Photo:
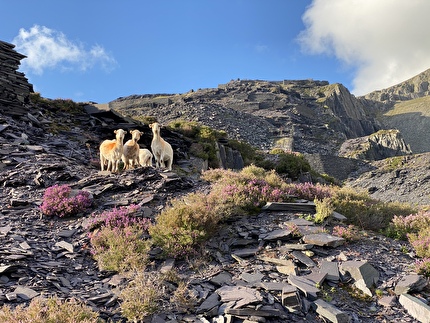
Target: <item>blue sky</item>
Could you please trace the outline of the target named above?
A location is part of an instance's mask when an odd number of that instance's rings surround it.
[[[2,15],[0,22],[0,40],[15,44],[17,51],[28,56],[22,63],[20,69],[43,97],[70,99],[82,102],[91,101],[102,103],[133,94],[182,93],[201,88],[214,88],[233,79],[289,80],[296,79],[326,80],[332,83],[343,83],[354,95],[361,95],[396,84],[430,68],[430,39],[427,35],[427,16],[430,11],[430,1],[426,0],[221,0],[160,0],[156,1],[136,0],[115,1],[109,0],[56,0],[20,1],[0,0]]]

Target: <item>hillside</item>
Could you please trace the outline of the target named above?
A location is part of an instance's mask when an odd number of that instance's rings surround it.
[[[291,204],[269,203],[255,214],[238,213],[211,226],[215,230],[213,236],[185,259],[164,259],[159,247],[152,246],[147,253],[149,264],[137,273],[103,269],[96,259],[91,239],[101,228],[89,231],[94,218],[106,211],[115,212],[133,206],[140,207],[130,218],[157,222],[162,211],[170,207],[173,199],[188,196],[183,203],[193,206],[202,202],[189,197],[189,193],[220,195],[225,203],[234,191],[229,189],[225,198],[203,179],[193,166],[189,153],[190,141],[174,131],[163,129],[162,134],[175,148],[174,172],[166,172],[150,167],[141,167],[117,173],[101,172],[97,150],[104,139],[112,138],[114,129],[137,129],[143,132],[140,147],[149,147],[152,135],[148,126],[125,116],[140,117],[154,116],[166,123],[179,117],[215,125],[217,129],[226,129],[231,137],[247,140],[261,148],[272,148],[278,139],[286,139],[296,151],[325,153],[328,165],[351,175],[348,184],[376,194],[384,201],[404,201],[421,205],[430,204],[430,170],[428,166],[430,154],[399,156],[374,162],[358,161],[356,172],[348,164],[356,161],[331,155],[345,139],[373,133],[380,125],[373,120],[376,114],[362,99],[357,100],[341,85],[307,80],[275,82],[251,81],[235,81],[215,89],[200,90],[181,95],[145,95],[123,98],[103,107],[64,100],[49,100],[32,93],[32,87],[23,76],[15,72],[20,59],[9,45],[8,50],[17,60],[5,59],[12,68],[5,70],[0,62],[0,236],[2,242],[0,270],[0,306],[26,306],[39,297],[57,297],[55,304],[75,298],[89,306],[99,318],[109,322],[126,322],[124,307],[127,297],[122,291],[129,289],[129,305],[137,309],[147,300],[155,302],[155,314],[137,313],[138,321],[165,322],[366,322],[427,322],[430,297],[428,279],[414,273],[413,264],[418,259],[410,242],[395,240],[360,227],[353,240],[330,236],[336,224],[349,229],[342,214],[337,214],[320,224],[305,219],[314,213],[315,204],[304,200]],[[83,191],[90,193],[92,203],[90,208],[72,216],[61,218],[43,213],[41,207],[46,192],[55,185],[67,185],[76,192]],[[185,208],[172,219],[184,217],[186,227],[194,227],[191,218],[202,218],[203,209],[220,216],[220,208],[206,206],[189,216]],[[122,263],[135,256],[132,252],[119,252],[111,256]],[[145,233],[137,235],[137,242],[151,238]],[[364,215],[352,208],[353,215],[362,220]],[[40,310],[42,316],[51,310],[42,306]],[[160,294],[147,292],[156,286]],[[112,236],[119,237],[122,230],[114,231]],[[132,250],[136,243],[124,244]],[[59,206],[55,198],[50,207]],[[171,236],[181,235],[181,229]]]
[[[338,149],[345,139],[368,135],[380,129],[380,125],[375,121],[373,112],[366,108],[360,100],[356,100],[342,84],[329,84],[325,81],[306,80],[273,82],[253,80],[235,80],[212,89],[202,89],[183,94],[167,95],[136,95],[120,98],[109,103],[110,108],[124,115],[138,119],[147,116],[151,116],[166,124],[174,120],[181,119],[189,121],[197,121],[218,130],[224,130],[231,139],[243,140],[258,148],[266,150],[273,148],[281,141],[290,143],[287,149],[305,153],[320,153],[330,155],[336,155]]]
[[[406,101],[396,102],[393,107],[382,115],[380,121],[388,128],[395,128],[401,131],[405,139],[409,144],[414,153],[422,153],[430,151],[430,139],[428,135],[430,127],[430,96],[426,96]]]

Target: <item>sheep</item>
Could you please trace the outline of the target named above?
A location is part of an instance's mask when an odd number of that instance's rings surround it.
[[[124,137],[126,133],[123,129],[119,129],[114,131],[116,135],[116,139],[110,140],[105,140],[101,143],[100,148],[100,158],[101,170],[104,171],[104,167],[107,160],[107,168],[106,170],[114,172],[118,172],[119,164],[121,157],[123,153],[123,143]]]
[[[132,135],[132,139],[128,140],[124,145],[122,160],[124,163],[124,169],[129,169],[133,167],[134,165],[138,165],[139,163],[139,151],[140,147],[139,146],[138,141],[143,133],[138,130],[129,130]]]
[[[163,139],[160,135],[160,124],[156,122],[149,125],[152,130],[153,134],[153,138],[151,144],[151,149],[153,154],[155,158],[157,168],[166,167],[166,161],[167,163],[167,169],[172,171],[173,155],[173,150],[170,144]]]
[[[139,152],[139,164],[143,167],[148,167],[148,166],[152,167],[152,163],[153,155],[150,150],[146,149],[140,149]]]

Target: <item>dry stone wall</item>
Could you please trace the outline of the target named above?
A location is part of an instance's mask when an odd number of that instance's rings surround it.
[[[32,85],[28,83],[28,81],[24,74],[25,73],[17,72],[21,62],[26,56],[19,53],[14,50],[15,45],[0,40],[0,109],[4,112],[13,115],[17,114],[20,115],[26,111],[24,104],[29,101],[29,94],[34,91]]]

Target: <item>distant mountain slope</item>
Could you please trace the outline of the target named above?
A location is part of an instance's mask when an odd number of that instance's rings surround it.
[[[378,102],[383,105],[378,106],[382,112],[379,119],[384,128],[394,128],[400,130],[405,140],[410,146],[413,153],[417,153],[430,152],[430,73],[429,69],[407,80],[391,87],[385,89],[372,92],[362,97],[370,102]]]
[[[225,130],[230,139],[239,139],[261,149],[272,149],[279,141],[291,143],[290,149],[298,152],[336,155],[340,146],[346,139],[368,135],[380,129],[374,113],[366,107],[365,100],[357,100],[342,84],[330,84],[325,81],[306,80],[284,81],[236,80],[212,89],[202,89],[182,94],[135,95],[117,99],[108,104],[111,108],[126,116],[137,118],[145,116],[153,116],[163,123],[179,119],[199,122],[218,130]]]
[[[401,131],[405,140],[410,146],[413,153],[419,153],[430,152],[430,96],[428,96],[397,103],[380,118],[385,127],[390,128],[395,128]]]
[[[388,103],[391,102],[403,101],[415,99],[421,97],[430,96],[430,69],[429,69],[405,81],[398,84],[385,89],[374,91],[364,96],[367,99]]]

